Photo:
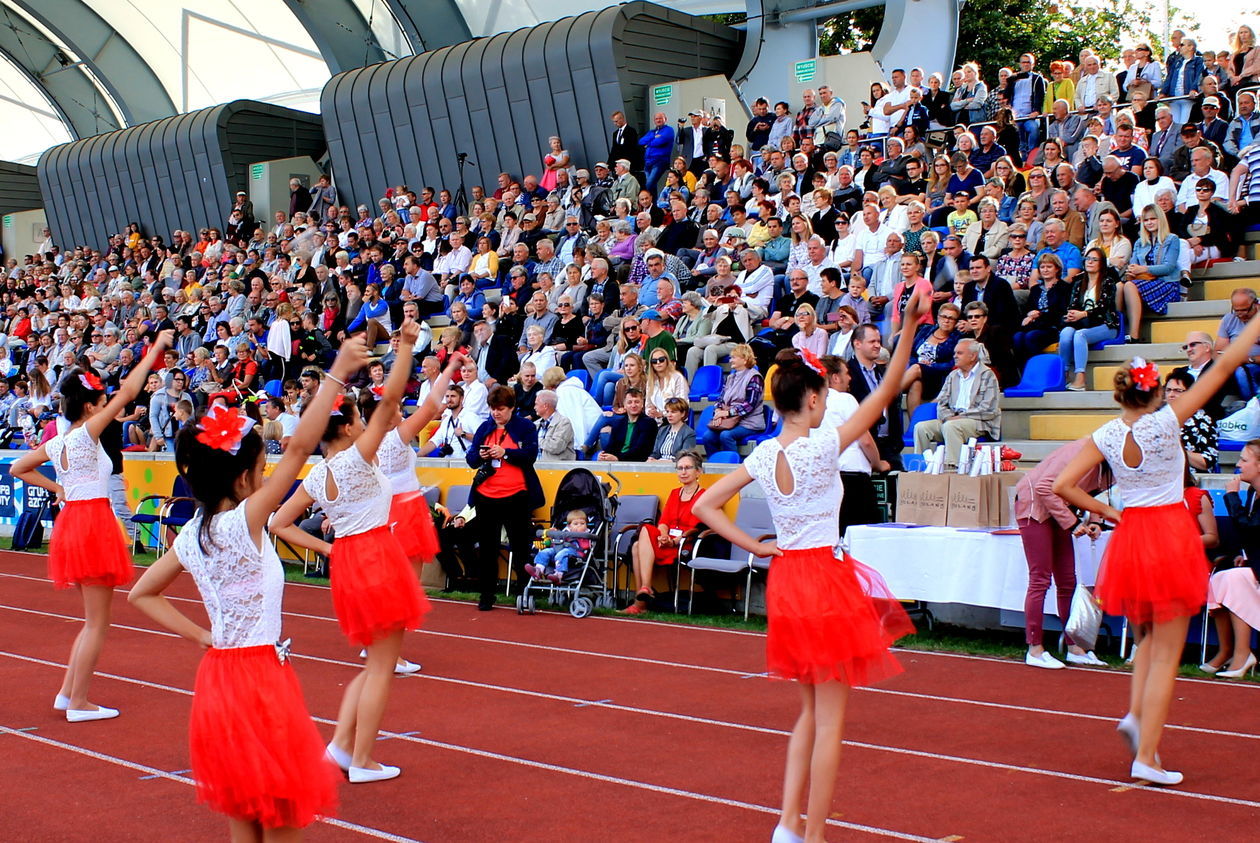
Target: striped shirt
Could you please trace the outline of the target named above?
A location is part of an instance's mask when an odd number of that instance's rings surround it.
[[[1242,197],[1248,203],[1260,203],[1260,142],[1254,142],[1240,151],[1240,162],[1247,166],[1248,172],[1242,191]]]

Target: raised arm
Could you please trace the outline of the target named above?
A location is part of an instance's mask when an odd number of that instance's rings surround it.
[[[370,358],[364,338],[356,337],[344,342],[330,370],[332,377],[321,379],[320,386],[309,407],[302,415],[282,457],[260,489],[250,496],[245,509],[250,536],[259,537],[268,519],[285,497],[307,459],[315,450],[326,427],[333,403],[340,390],[337,381],[345,381],[366,365]]]
[[[1235,370],[1249,358],[1251,349],[1260,337],[1260,319],[1253,318],[1247,322],[1242,333],[1231,342],[1210,367],[1201,373],[1191,388],[1181,395],[1169,402],[1180,423],[1184,423],[1187,419],[1204,406],[1234,374]]]
[[[913,343],[913,335],[918,321],[928,305],[916,291],[907,304],[902,321],[900,338],[886,370],[886,374],[879,386],[860,403],[856,412],[837,429],[840,442],[838,450],[842,451],[868,431],[882,415],[900,393],[900,377],[893,374],[905,371]]]
[[[355,445],[364,459],[369,461],[373,459],[385,434],[398,425],[399,409],[409,375],[408,367],[395,365],[391,370],[385,383],[378,410],[374,413],[364,432],[356,440]],[[397,358],[404,359],[411,357],[415,341],[419,335],[419,324],[408,318],[402,325]]]
[[[173,339],[173,330],[164,330],[159,333],[157,338],[140,362],[122,382],[103,410],[91,416],[84,424],[92,439],[98,439],[115,417],[139,394],[147,379],[148,373],[166,348],[171,346]]]
[[[447,388],[455,373],[459,371],[468,358],[462,353],[457,352],[452,354],[445,369],[434,382],[426,401],[398,425],[398,431],[401,438],[405,443],[411,443],[425,426],[442,412],[442,400]]]

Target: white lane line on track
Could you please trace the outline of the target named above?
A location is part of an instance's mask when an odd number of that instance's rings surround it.
[[[781,811],[772,807],[598,773],[446,742],[417,737],[414,733],[382,730],[379,737],[403,740],[435,748],[627,787],[777,816]],[[192,780],[140,764],[46,738],[37,738],[39,741],[151,774],[155,777],[172,779],[187,784],[193,784]],[[940,838],[926,837],[828,818],[828,825],[890,838],[925,843],[936,843]],[[194,695],[190,690],[98,671],[97,676],[157,689],[185,696]],[[0,656],[61,669],[66,666],[49,660],[0,651]],[[380,831],[377,836],[403,843],[419,843]],[[335,725],[335,720],[312,716],[313,721],[326,725]],[[0,734],[10,733],[28,737],[14,729],[0,725]],[[371,833],[377,830],[346,823],[350,828]],[[324,820],[330,824],[340,824],[335,820]]]
[[[160,778],[195,787],[195,781],[182,775],[160,770],[147,765],[53,739],[31,734],[5,726],[0,725],[0,735],[6,734],[82,755],[101,761],[147,774],[141,778],[156,779]],[[318,821],[324,824],[395,843],[421,843],[415,839],[394,834],[377,829],[334,818],[325,818]]]
[[[645,624],[676,629],[735,635],[764,639],[766,633],[650,620],[592,615],[583,620],[600,620],[629,624]],[[996,664],[1024,669],[1024,663],[1014,659],[893,646],[892,652],[909,656],[948,659]],[[418,634],[427,634],[491,642],[513,646],[546,646],[499,639],[478,638],[457,634],[420,630]],[[1222,683],[1215,679],[1178,676],[1176,682],[1209,685],[1221,687]],[[1131,674],[1127,671],[1090,670],[1086,673],[1097,676],[1108,676],[1127,680]],[[48,578],[0,572],[1,577],[27,580],[52,585]],[[634,657],[556,648],[563,652],[581,653],[595,657],[630,659]],[[295,587],[327,592],[329,587],[302,583],[286,582],[286,589]],[[1253,692],[1260,691],[1260,683],[1235,683],[1227,687]],[[284,611],[283,615],[334,622],[335,618]],[[456,605],[472,605],[464,601],[447,599],[430,596],[430,601]],[[720,672],[724,669],[692,665],[681,665],[700,670],[705,669]],[[543,610],[540,614],[568,617],[568,612],[554,612]],[[170,597],[184,602],[201,603],[198,599]],[[2,552],[42,558],[42,554],[28,554],[11,551]],[[748,671],[725,671],[745,676]],[[499,607],[506,611],[512,611],[506,607]]]
[[[1260,809],[1260,802],[1214,794],[1158,788],[1138,788],[1130,781],[1114,780],[1074,773],[938,753],[902,747],[896,747],[846,739],[842,742],[848,746],[946,762],[1101,785],[1111,788],[1141,789],[1154,795],[1190,798]],[[675,720],[728,729],[787,737],[791,732],[773,728],[621,705],[603,703],[461,680],[417,674],[420,678],[570,703],[586,702],[589,707],[604,708],[650,717]],[[634,782],[565,767],[554,767],[546,763],[510,756],[500,756],[492,752],[411,736],[407,733],[381,731],[382,736],[412,741],[446,749],[509,760],[518,763],[569,772],[576,775],[624,783]],[[98,672],[98,676],[123,682],[191,696],[192,691],[110,673]],[[63,669],[64,665],[35,657],[0,651],[0,656]],[[294,654],[294,658],[357,668],[361,666],[351,662]],[[335,721],[313,716],[316,722],[335,726]],[[664,787],[646,783],[637,783],[650,790]],[[698,794],[696,798],[708,798]]]
[[[1105,722],[1116,722],[1115,716],[979,700],[884,688],[864,687],[856,690],[867,693],[1050,716]],[[628,656],[624,656],[499,639],[420,630],[415,634],[426,634],[479,642],[547,650],[572,655],[630,661],[643,664],[722,674],[744,679],[750,677],[747,672],[714,667]],[[428,674],[416,674],[422,678],[511,693],[524,694],[547,699],[576,702],[593,705],[592,701],[580,700],[567,697]],[[1165,728],[1169,730],[1248,740],[1260,740],[1260,735],[1169,723]],[[68,620],[78,620],[72,616],[0,604],[0,609],[34,614]],[[294,652],[292,656],[313,661],[359,668],[361,664]],[[180,636],[165,631],[119,624],[110,624],[116,628],[174,638]],[[298,613],[284,612],[293,617],[335,623],[335,618]],[[200,600],[178,597],[167,597],[175,601],[200,604]],[[661,715],[667,714],[662,712],[650,712]],[[645,710],[625,708],[629,711]]]

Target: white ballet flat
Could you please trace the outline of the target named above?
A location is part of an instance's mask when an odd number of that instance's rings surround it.
[[[70,707],[70,699],[68,696],[58,693],[55,698],[53,708],[58,711],[67,711]]]
[[[771,843],[803,843],[804,838],[796,834],[789,829],[781,825],[777,825],[773,833]]]
[[[1143,764],[1135,760],[1131,766],[1131,778],[1139,780],[1143,780],[1155,785],[1166,786],[1173,786],[1182,783],[1184,778],[1180,772],[1161,770]]]
[[[1125,742],[1131,755],[1135,757],[1138,751],[1140,727],[1137,719],[1132,713],[1128,713],[1121,719],[1116,727],[1117,731]]]
[[[348,772],[351,766],[352,759],[352,755],[336,746],[334,742],[330,741],[326,747],[326,756],[344,772]]]
[[[400,768],[395,766],[382,765],[378,771],[369,768],[349,767],[348,774],[350,783],[367,783],[392,779],[398,777],[401,772]]]
[[[67,721],[71,723],[86,722],[111,719],[118,717],[120,712],[118,710],[109,708],[102,706],[98,706],[97,710],[76,710],[67,708],[65,713]]]
[[[394,670],[395,675],[403,676],[412,675],[422,670],[422,665],[418,663],[414,663],[407,660],[403,659],[401,664],[396,663]]]

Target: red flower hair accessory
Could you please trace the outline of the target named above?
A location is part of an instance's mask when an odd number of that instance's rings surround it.
[[[826,372],[818,357],[811,351],[804,348],[798,349],[799,355],[803,363],[809,368],[826,379]]]
[[[344,394],[338,394],[334,400],[330,411],[330,415],[336,415],[342,412],[345,402],[345,398]]]
[[[86,372],[80,372],[79,378],[82,385],[89,390],[101,391],[105,390],[101,381],[94,373]]]
[[[195,438],[204,445],[236,455],[244,436],[253,428],[254,422],[246,416],[241,415],[221,404],[216,404],[204,415],[198,425],[199,432]]]
[[[369,391],[374,397],[375,401],[380,401],[383,397],[384,385],[372,385],[368,387]]]
[[[1159,385],[1159,370],[1157,364],[1149,363],[1140,357],[1134,357],[1130,364],[1131,375],[1135,385],[1140,391],[1148,392]]]

